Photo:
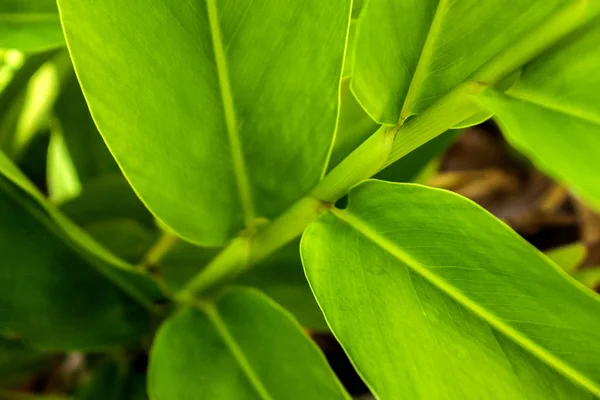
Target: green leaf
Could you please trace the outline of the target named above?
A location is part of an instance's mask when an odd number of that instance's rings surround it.
[[[62,216],[41,198],[32,186],[0,152],[0,208],[3,212],[0,228],[0,288],[0,332],[19,336],[26,342],[45,348],[56,349],[94,349],[134,341],[149,330],[149,315],[141,304],[149,307],[152,301],[149,294],[154,292],[153,285],[144,277],[133,273],[128,266],[101,247]]]
[[[573,274],[586,258],[587,251],[585,246],[582,242],[577,242],[572,244],[557,248],[547,252],[546,255],[557,265],[570,274]]]
[[[10,80],[0,93],[0,150],[10,155],[16,153],[15,142],[19,121],[27,95],[28,84],[33,75],[38,71],[41,66],[52,58],[57,53],[54,51],[41,53],[32,55],[26,58],[23,63],[13,74]]]
[[[491,0],[487,1],[471,0],[454,1],[448,0],[381,0],[368,2],[359,21],[359,36],[355,51],[354,73],[351,86],[359,101],[373,118],[380,123],[394,125],[411,115],[420,113],[464,81],[495,56],[567,3],[563,0],[550,0],[542,2],[534,0]]]
[[[417,185],[368,181],[351,190],[348,209],[330,211],[305,231],[302,243],[302,256],[309,282],[332,330],[378,399],[428,399],[449,398],[472,399],[504,399],[591,398],[600,394],[600,304],[596,295],[576,283],[542,254],[482,208],[456,194]]]
[[[135,190],[149,207],[163,222],[189,241],[208,246],[222,245],[246,226],[253,225],[256,218],[274,218],[310,190],[320,180],[328,158],[336,122],[338,95],[351,3],[346,0],[327,1],[309,0],[292,4],[268,1],[229,2],[210,0],[189,2],[157,0],[126,2],[115,0],[92,1],[60,0],[59,5],[69,47],[85,94],[98,127]]]
[[[55,0],[2,0],[0,7],[0,49],[18,49],[26,52],[39,51],[57,47],[64,45],[64,40]]]
[[[351,80],[345,79],[342,81],[341,92],[340,113],[337,131],[328,169],[331,170],[336,166],[355,149],[378,129],[379,125],[370,118],[365,112],[352,93],[349,86]]]
[[[118,220],[129,219],[134,220],[149,228],[155,227],[154,219],[132,190],[125,178],[119,172],[100,176],[87,182],[84,186],[80,196],[60,205],[60,210],[79,225],[84,226],[109,220]]]
[[[498,122],[510,143],[527,156],[541,169],[573,189],[596,209],[600,209],[600,186],[597,181],[600,168],[600,82],[597,72],[600,67],[600,26],[597,20],[591,25],[525,67],[518,83],[506,95],[487,90],[478,98],[484,106],[495,113]]]
[[[107,174],[120,173],[119,168],[98,131],[90,114],[79,84],[74,74],[71,70],[65,77],[62,83],[62,90],[55,104],[55,111],[65,143],[80,180],[84,184],[94,178]]]
[[[600,266],[594,267],[588,267],[576,273],[575,273],[574,277],[583,284],[592,289],[598,291],[600,287]]]
[[[157,335],[151,352],[148,382],[149,393],[152,400],[167,399],[210,398],[221,399],[349,399],[316,346],[302,331],[299,325],[281,308],[258,291],[237,288],[227,291],[214,303],[203,303],[200,309],[190,308],[183,309],[164,324]]]
[[[65,143],[64,136],[59,132],[56,131],[51,133],[48,149],[47,162],[47,182],[48,196],[51,201],[56,204],[61,203],[76,197],[81,193],[81,183],[71,157]]]
[[[109,251],[125,261],[137,264],[141,261],[147,252],[158,239],[158,233],[156,229],[151,229],[132,219],[129,218],[125,219],[112,219],[89,224],[83,227],[97,242],[102,244]]]

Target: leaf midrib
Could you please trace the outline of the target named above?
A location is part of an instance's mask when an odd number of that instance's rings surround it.
[[[260,397],[265,400],[274,400],[260,379],[255,373],[249,361],[246,357],[243,351],[237,343],[235,339],[231,334],[225,322],[224,322],[215,306],[211,303],[205,303],[199,306],[199,307],[213,325],[248,380]]]
[[[497,316],[480,306],[453,286],[432,272],[428,268],[388,239],[378,234],[365,222],[345,210],[331,209],[332,214],[349,225],[379,247],[400,261],[404,263],[411,269],[437,288],[482,319],[494,328],[511,339],[521,347],[563,375],[568,377],[596,395],[600,395],[600,388],[597,384],[545,349],[537,344],[517,330],[497,317]]]
[[[215,0],[205,0],[206,4],[218,78],[226,127],[234,172],[246,226],[250,226],[255,217],[255,213],[252,198],[252,194],[245,163],[237,123],[233,98],[229,76],[227,62],[222,37],[217,8]]]

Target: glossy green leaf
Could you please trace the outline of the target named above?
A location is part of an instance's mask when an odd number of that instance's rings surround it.
[[[464,0],[460,1],[442,0],[381,0],[368,2],[359,21],[359,36],[355,52],[355,60],[352,88],[359,101],[376,121],[386,124],[395,124],[411,115],[420,113],[465,80],[496,55],[545,19],[560,7],[568,3],[563,0],[550,0],[542,2],[534,0]]]
[[[348,0],[327,1],[309,0],[292,4],[268,1],[224,1],[210,0],[189,2],[157,0],[126,2],[114,0],[91,1],[59,0],[59,6],[71,54],[95,121],[113,153],[137,192],[148,206],[166,224],[189,241],[208,246],[221,245],[257,218],[273,218],[310,190],[321,178],[329,153],[336,123],[338,94],[351,4]]]
[[[576,283],[543,255],[503,224],[474,203],[450,192],[415,185],[368,181],[351,190],[348,209],[329,212],[306,229],[302,242],[302,257],[309,282],[331,328],[365,380],[379,399],[558,399],[586,399],[600,394],[600,303],[596,295]]]
[[[486,90],[478,99],[487,108],[494,111],[496,119],[512,145],[526,155],[540,168],[575,191],[594,207],[600,210],[600,187],[597,183],[600,165],[598,161],[600,153],[600,114],[597,120],[580,118],[531,102],[490,90]]]
[[[300,327],[283,309],[259,292],[247,289],[231,289],[218,298],[215,303],[203,303],[201,309],[189,308],[181,310],[162,326],[155,340],[151,354],[148,381],[150,400],[203,398],[212,399],[302,399],[349,399],[316,346],[302,331]]]
[[[42,50],[57,47],[64,45],[64,40],[55,0],[3,0],[0,4],[0,49],[17,49],[28,52]]]
[[[596,73],[600,68],[600,25],[597,20],[589,26],[524,68],[519,83],[505,95],[490,91],[484,92],[479,98],[482,104],[495,113],[497,121],[510,142],[533,161],[538,167],[571,188],[594,207],[600,210],[600,186],[598,180],[600,169],[600,76]]]
[[[133,341],[149,329],[149,314],[140,303],[150,307],[152,285],[143,278],[127,270],[125,265],[80,231],[43,200],[31,185],[0,152],[0,207],[2,211],[0,223],[0,251],[2,255],[0,273],[0,331],[21,337],[25,341],[40,347],[56,349],[81,349],[98,348]]]

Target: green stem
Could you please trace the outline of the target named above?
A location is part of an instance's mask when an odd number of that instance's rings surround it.
[[[305,228],[329,208],[333,203],[346,194],[351,187],[368,178],[430,140],[480,111],[472,97],[487,87],[494,85],[565,36],[600,14],[600,2],[587,0],[575,0],[557,13],[479,70],[471,79],[448,94],[423,113],[395,126],[383,126],[345,159],[324,178],[307,197],[301,199],[265,229],[252,238],[241,236],[235,239],[202,271],[175,296],[180,301],[188,301],[198,294],[227,277],[256,263],[300,235]]]
[[[158,240],[154,244],[146,253],[139,267],[143,272],[151,270],[159,266],[161,260],[173,247],[179,240],[177,236],[170,232],[164,232]]]

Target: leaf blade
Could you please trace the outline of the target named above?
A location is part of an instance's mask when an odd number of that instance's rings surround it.
[[[536,398],[543,395],[588,397],[600,391],[596,354],[600,349],[594,342],[593,313],[600,309],[599,300],[571,281],[566,281],[564,273],[480,208],[455,195],[414,185],[402,185],[370,181],[352,190],[348,209],[330,214],[308,228],[302,242],[302,256],[309,281],[331,327],[367,381],[382,400],[412,393],[413,398],[443,398],[451,393],[462,398]],[[505,347],[511,342],[510,356],[497,346]],[[351,327],[370,325],[355,334]],[[536,374],[546,378],[537,383],[531,379]],[[404,213],[391,213],[401,203]],[[371,360],[375,358],[387,368],[378,367]],[[334,272],[333,266],[341,264],[346,268]],[[517,367],[523,370],[523,374],[514,374]],[[358,307],[369,303],[364,312]],[[497,333],[505,340],[498,342]],[[327,283],[336,280],[336,287]],[[371,347],[364,345],[367,337]]]
[[[226,291],[208,310],[203,306],[202,311],[188,308],[175,316],[161,328],[152,350],[149,378],[150,399],[179,398],[201,394],[210,397],[214,395],[224,399],[271,399],[280,398],[301,399],[318,397],[348,399],[346,395],[314,345],[304,335],[293,320],[265,296],[254,290],[237,288]],[[278,342],[273,342],[273,332],[277,332]]]
[[[290,7],[277,3],[247,0],[244,4],[218,3],[221,41],[215,40],[210,30],[209,11],[203,4],[146,0],[142,3],[99,2],[97,7],[71,0],[61,0],[59,4],[69,46],[78,75],[95,120],[116,159],[142,199],[160,219],[189,241],[206,246],[220,246],[245,227],[244,216],[240,193],[239,177],[243,158],[257,217],[272,219],[306,193],[320,180],[330,150],[337,115],[337,102],[350,10],[349,1],[337,0],[324,6],[314,0],[308,0]],[[228,79],[220,82],[232,90],[220,91],[218,69],[224,59],[227,65]],[[165,35],[138,35],[141,31],[158,24],[166,27]],[[99,83],[99,77],[119,84],[112,87]],[[220,62],[214,61],[216,42],[218,53],[224,52]],[[235,136],[240,139],[242,158],[236,149]],[[113,28],[116,20],[123,21],[118,30]],[[178,42],[176,49],[166,43]],[[112,45],[104,50],[107,39]],[[303,143],[311,143],[310,151]],[[305,86],[305,79],[314,83]],[[110,58],[111,63],[99,62]],[[264,15],[275,16],[265,20]]]

